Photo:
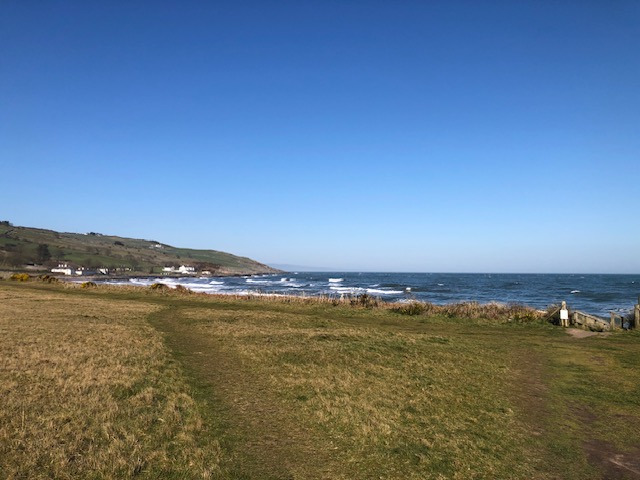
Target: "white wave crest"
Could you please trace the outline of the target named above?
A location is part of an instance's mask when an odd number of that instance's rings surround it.
[[[330,283],[340,283],[344,281],[344,279],[342,278],[329,278],[328,281]]]
[[[131,278],[128,282],[135,285],[148,286],[154,283],[166,283],[165,279],[161,279],[155,278],[156,279],[144,278]]]
[[[404,293],[401,291],[393,290],[389,290],[375,289],[369,288],[365,291],[369,294],[374,295],[396,295]]]
[[[265,280],[256,280],[251,278],[247,278],[246,281],[246,283],[263,284],[271,284],[275,283],[273,281]]]
[[[366,291],[364,288],[356,287],[343,287],[331,286],[330,289],[342,294],[353,294],[362,293]]]

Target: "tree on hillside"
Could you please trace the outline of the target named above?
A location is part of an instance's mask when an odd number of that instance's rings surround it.
[[[13,267],[18,267],[26,263],[26,259],[22,252],[18,251],[19,252],[7,252],[5,258],[5,262],[9,265]]]
[[[37,259],[38,263],[44,263],[50,260],[51,258],[51,252],[50,254],[49,248],[47,244],[39,244],[37,248]]]
[[[94,257],[90,256],[89,257],[85,257],[83,264],[87,267],[92,269],[96,269],[102,266],[100,261]]]

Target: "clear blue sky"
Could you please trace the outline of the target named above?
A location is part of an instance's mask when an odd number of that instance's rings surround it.
[[[4,0],[0,4],[0,220],[63,231],[94,232],[152,239],[178,246],[224,250],[268,263],[324,267],[346,270],[478,272],[640,272],[640,3],[636,1],[296,1],[284,2],[116,1],[112,2]]]

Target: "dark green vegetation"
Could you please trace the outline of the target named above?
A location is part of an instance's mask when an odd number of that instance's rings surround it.
[[[640,337],[636,331],[575,338],[562,329],[536,319],[466,318],[415,311],[403,312],[389,307],[292,299],[215,297],[161,288],[143,289],[0,281],[0,356],[6,360],[0,373],[0,477],[19,478],[35,474],[49,478],[107,478],[136,476],[140,478],[332,479],[447,479],[451,478],[560,479],[640,478]]]
[[[100,234],[92,232],[87,234],[63,233],[41,229],[13,226],[4,220],[0,225],[0,268],[19,268],[29,264],[35,264],[50,268],[61,262],[89,268],[107,268],[113,271],[130,271],[146,273],[159,273],[164,266],[178,266],[183,264],[193,266],[198,270],[207,270],[218,275],[270,273],[278,271],[251,259],[213,250],[199,250],[173,247],[153,240],[134,239]]]

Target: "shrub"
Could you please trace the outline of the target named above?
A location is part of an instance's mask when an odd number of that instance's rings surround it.
[[[155,283],[151,285],[148,287],[152,290],[165,290],[169,288],[168,286],[162,283]]]
[[[175,291],[178,293],[187,295],[193,293],[191,290],[179,284],[175,287]]]
[[[512,307],[511,315],[510,320],[517,323],[530,323],[540,321],[544,319],[546,312],[538,311],[532,308],[526,307],[520,306],[522,307]]]
[[[426,312],[427,310],[426,304],[418,302],[411,302],[392,309],[395,312],[400,314],[413,316],[414,315],[420,315]]]
[[[10,276],[10,280],[23,282],[28,281],[31,279],[30,275],[26,273],[15,273],[17,274],[13,274]]]
[[[371,308],[378,307],[379,303],[378,299],[367,294],[361,294],[356,297],[351,299],[350,304],[353,306],[359,306],[367,308]]]
[[[406,315],[441,315],[447,317],[470,318],[477,319],[481,318],[521,323],[531,322],[541,320],[545,314],[530,307],[519,305],[504,305],[496,303],[481,304],[477,302],[467,302],[454,304],[440,305],[435,305],[430,303],[416,302],[412,302],[392,308],[395,313]]]
[[[93,288],[97,287],[97,284],[95,282],[91,281],[87,281],[87,282],[82,283],[81,288]]]
[[[56,277],[49,275],[40,275],[37,279],[45,283],[55,283],[59,282],[59,279]]]

